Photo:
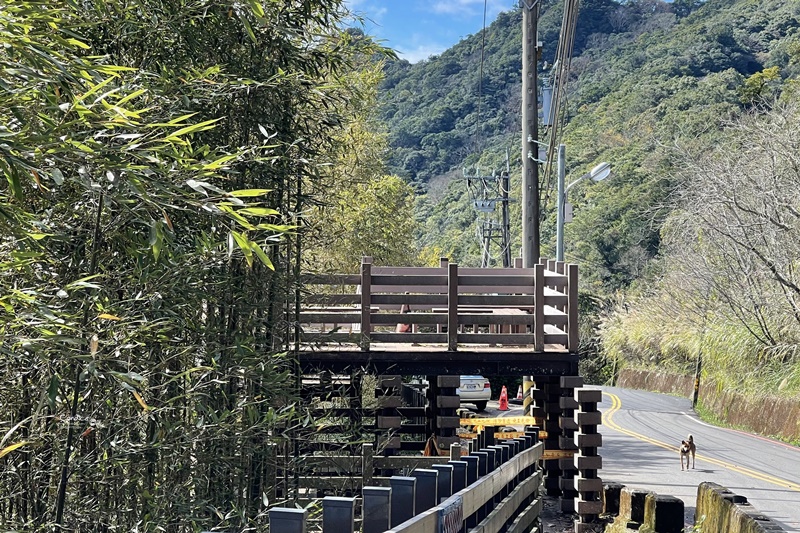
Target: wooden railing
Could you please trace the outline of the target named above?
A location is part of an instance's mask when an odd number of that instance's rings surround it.
[[[306,276],[304,281],[308,291],[300,311],[303,344],[352,344],[366,351],[374,344],[421,344],[431,348],[442,347],[455,352],[459,345],[531,346],[534,351],[576,351],[578,346],[577,265],[546,260],[532,268],[462,268],[445,260],[436,268],[412,267],[381,267],[372,265],[371,258],[363,258],[360,274],[341,274]]]

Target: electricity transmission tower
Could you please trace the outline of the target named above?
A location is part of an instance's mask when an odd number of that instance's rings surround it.
[[[511,264],[510,245],[509,196],[509,163],[507,154],[506,170],[500,173],[494,172],[490,175],[482,175],[478,167],[474,168],[474,175],[470,175],[464,168],[464,176],[473,206],[479,214],[480,225],[478,230],[482,251],[481,267],[485,268],[491,266],[494,248],[498,250],[504,268],[509,268]]]

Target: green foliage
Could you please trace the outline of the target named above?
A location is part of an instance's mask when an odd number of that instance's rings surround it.
[[[756,73],[746,79],[740,91],[742,103],[749,105],[758,104],[773,99],[776,95],[775,91],[780,79],[780,70],[778,66],[773,66]]]
[[[796,10],[784,2],[681,2],[592,0],[581,4],[562,140],[567,146],[567,176],[582,174],[600,160],[612,163],[614,178],[596,187],[582,186],[571,192],[569,201],[575,206],[575,219],[566,229],[566,259],[588,266],[582,270],[583,279],[603,294],[625,288],[641,275],[660,250],[660,228],[670,210],[668,200],[683,185],[677,177],[673,146],[716,137],[724,123],[742,111],[741,88],[748,77],[778,66],[784,77],[772,81],[776,95],[788,90],[795,72],[791,66],[799,25]],[[521,12],[516,9],[501,15],[486,31],[483,79],[479,79],[482,35],[471,35],[439,56],[413,65],[403,61],[388,62],[381,93],[382,115],[389,128],[389,169],[427,195],[418,202],[418,218],[426,223],[420,237],[421,247],[455,254],[453,260],[473,265],[480,256],[475,230],[477,215],[454,183],[452,193],[441,194],[462,169],[511,149],[512,197],[519,199],[519,136]],[[561,2],[544,2],[538,28],[543,44],[543,62],[553,63],[563,9]],[[553,192],[545,187],[542,194],[542,256],[552,255],[555,247]],[[520,250],[518,224],[514,224],[512,250]],[[498,161],[482,167],[501,170],[506,162]],[[544,174],[543,186],[555,180]],[[453,112],[445,117],[443,107]]]
[[[713,377],[720,386],[760,394],[766,393],[794,397],[800,396],[800,324],[797,312],[798,287],[796,265],[799,226],[795,208],[798,183],[797,160],[798,135],[794,125],[798,119],[798,100],[786,97],[764,112],[755,112],[738,120],[701,153],[684,155],[687,188],[677,195],[675,208],[664,227],[664,242],[658,270],[642,280],[650,288],[611,315],[602,330],[604,347],[609,356],[628,364],[658,365],[688,372],[698,358],[702,358],[704,373]]]
[[[342,4],[335,0],[307,3],[248,2],[236,5],[208,0],[193,2],[128,1],[60,2],[4,0],[0,6],[0,168],[6,185],[0,186],[0,352],[0,522],[11,531],[185,531],[265,528],[265,502],[292,496],[288,478],[276,479],[274,447],[315,434],[314,422],[297,399],[297,363],[286,350],[292,339],[287,307],[299,262],[301,214],[322,199],[320,190],[348,144],[339,134],[353,116],[348,102],[357,98],[345,79],[360,59],[379,52],[370,41],[341,31]],[[284,465],[289,473],[303,465]]]

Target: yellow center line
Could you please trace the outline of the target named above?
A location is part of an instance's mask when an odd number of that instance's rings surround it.
[[[613,421],[613,415],[621,408],[622,403],[619,397],[611,393],[603,392],[611,401],[613,405],[602,415],[602,424],[617,432],[633,437],[638,440],[672,451],[680,453],[679,447],[662,442],[632,431],[622,428]],[[800,484],[795,483],[744,467],[739,466],[723,461],[702,455],[698,453],[695,458],[733,471],[742,474],[751,478],[756,479],[784,488],[794,491],[800,492]]]

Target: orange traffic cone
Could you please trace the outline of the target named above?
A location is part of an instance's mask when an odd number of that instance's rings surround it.
[[[508,397],[507,392],[505,384],[501,390],[499,402],[499,410],[504,411],[509,410],[508,401]]]
[[[516,399],[519,400],[523,400],[523,389],[521,385],[520,385],[518,389],[518,393]]]

